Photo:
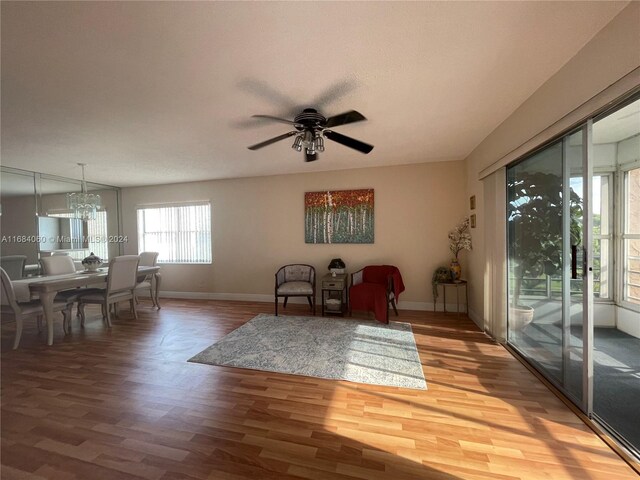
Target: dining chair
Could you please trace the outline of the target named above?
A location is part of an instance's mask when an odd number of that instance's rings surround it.
[[[17,302],[12,282],[7,273],[4,269],[0,268],[1,284],[2,293],[1,300],[1,313],[2,317],[9,316],[14,318],[16,322],[16,330],[13,349],[17,349],[19,345],[23,328],[23,319],[34,316],[40,320],[44,314],[43,306],[39,300],[35,300],[27,302]],[[71,317],[70,305],[63,301],[54,301],[53,306],[53,312],[63,311],[63,328],[66,335]]]
[[[135,290],[138,291],[146,291],[148,288],[152,304],[160,310],[159,300],[155,293],[155,277],[153,273],[139,278]],[[140,258],[139,266],[156,266],[159,252],[141,252],[139,256]],[[138,303],[138,297],[136,294],[136,303]]]
[[[71,274],[76,273],[76,266],[74,261],[69,255],[51,255],[53,256],[43,257],[40,260],[43,276],[54,275]],[[73,289],[61,291],[57,293],[55,300],[64,301],[70,304],[72,309],[74,303],[78,301],[81,295],[100,291],[100,289],[94,288],[83,288],[79,287]],[[78,313],[79,316],[79,308]]]
[[[108,327],[111,327],[111,314],[109,306],[114,305],[114,312],[117,317],[117,304],[122,301],[129,300],[131,310],[136,320],[138,318],[135,303],[135,290],[137,278],[137,272],[140,259],[139,255],[125,255],[112,258],[109,263],[109,268],[107,278],[107,289],[83,295],[79,298],[79,308],[81,320],[81,325],[84,326],[85,316],[84,308],[86,304],[100,304],[102,308],[103,321],[105,321]]]
[[[11,280],[18,280],[24,278],[24,269],[27,258],[27,256],[23,255],[9,255],[0,257],[0,268],[3,268]]]

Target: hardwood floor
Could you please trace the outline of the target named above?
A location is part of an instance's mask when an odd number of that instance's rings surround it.
[[[163,300],[162,311],[155,311],[148,300],[141,302],[137,322],[123,311],[110,330],[102,324],[97,309],[89,309],[84,330],[74,321],[72,334],[65,336],[57,322],[53,347],[46,347],[44,333],[38,333],[34,322],[25,326],[19,351],[12,351],[13,324],[2,325],[2,359],[1,479],[43,478],[54,479],[292,479],[607,479],[637,478],[636,474],[514,357],[479,331],[470,320],[452,315],[401,311],[398,320],[412,323],[429,390],[408,390],[189,363],[188,359],[262,311],[272,313],[273,304],[236,302]],[[289,304],[285,313],[306,314],[306,307]]]

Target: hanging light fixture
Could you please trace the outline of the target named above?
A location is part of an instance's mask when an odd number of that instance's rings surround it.
[[[67,206],[72,212],[75,218],[79,218],[83,220],[94,220],[96,217],[96,213],[101,205],[101,199],[100,195],[87,193],[84,168],[87,165],[83,163],[77,163],[82,169],[82,176],[81,193],[67,193]]]

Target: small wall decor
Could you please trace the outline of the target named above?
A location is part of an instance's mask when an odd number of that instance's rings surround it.
[[[310,192],[305,192],[305,242],[317,244],[326,243],[374,243],[374,189],[369,189]]]
[[[470,197],[470,208],[471,210],[475,210],[476,206],[476,196],[474,195]]]
[[[470,217],[470,227],[472,228],[476,228],[476,214],[472,214]]]

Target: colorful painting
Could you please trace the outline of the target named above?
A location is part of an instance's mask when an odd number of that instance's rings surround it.
[[[374,243],[374,189],[369,189],[352,190],[311,192],[305,192],[305,243]]]

